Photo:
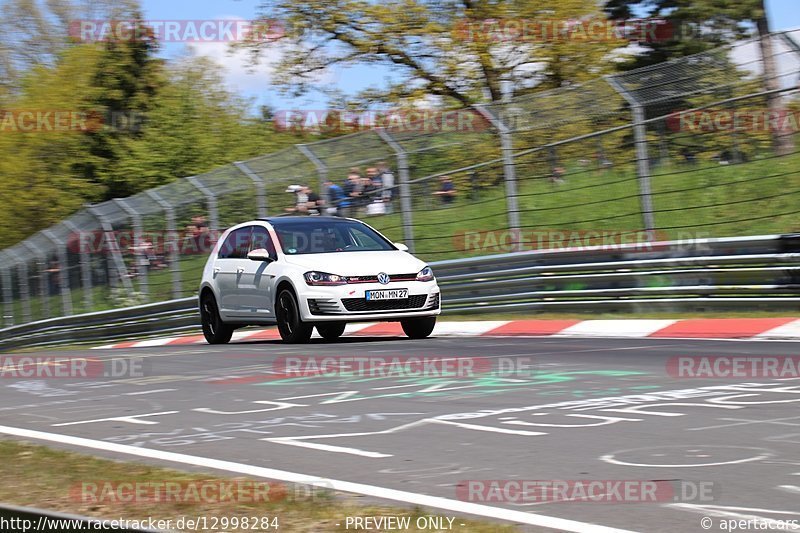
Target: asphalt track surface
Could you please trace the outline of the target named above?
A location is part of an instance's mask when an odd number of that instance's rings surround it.
[[[183,346],[61,353],[95,359],[144,363],[144,377],[117,379],[4,379],[0,385],[0,433],[99,455],[179,467],[262,475],[273,470],[370,486],[369,496],[417,494],[420,501],[442,516],[474,514],[521,523],[519,512],[533,517],[520,530],[596,530],[601,526],[633,531],[720,531],[721,519],[760,520],[759,525],[739,531],[763,530],[781,520],[800,520],[800,378],[682,378],[669,371],[677,356],[799,356],[800,343],[786,342],[640,339],[502,338],[433,338],[419,341],[397,338],[351,338],[293,347],[270,341],[220,346]],[[277,357],[336,356],[476,358],[518,363],[521,370],[512,375],[432,376],[374,376],[354,375],[285,377],[275,374]],[[471,480],[512,480],[607,480],[658,481],[657,501],[636,502],[636,496],[621,497],[626,502],[558,502],[464,489]],[[464,503],[458,512],[437,505],[443,501]],[[702,517],[711,517],[711,529],[701,527]],[[678,493],[664,492],[665,482]]]

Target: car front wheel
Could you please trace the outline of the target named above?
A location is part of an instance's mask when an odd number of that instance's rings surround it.
[[[344,322],[332,322],[330,323],[317,324],[316,328],[319,334],[326,340],[332,341],[340,337],[343,333],[345,329],[346,323]]]
[[[222,321],[218,309],[215,298],[212,294],[207,292],[202,296],[200,308],[201,321],[203,334],[209,344],[225,344],[229,342],[232,336],[233,328]]]
[[[436,316],[432,317],[426,317],[402,320],[401,325],[403,330],[408,337],[414,339],[422,339],[428,337],[432,332],[436,323]]]
[[[287,289],[283,289],[278,296],[276,308],[276,316],[278,324],[278,328],[281,338],[288,343],[306,343],[310,338],[313,330],[313,326],[302,321],[300,316],[299,307],[296,299],[293,293]]]

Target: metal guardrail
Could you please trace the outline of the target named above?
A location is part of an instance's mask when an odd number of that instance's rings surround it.
[[[559,310],[650,312],[654,311],[759,310],[800,310],[800,234],[617,245],[613,247],[543,250],[484,256],[431,263],[442,290],[444,311],[464,313],[535,312]],[[199,318],[196,309],[196,298],[192,297],[121,309],[43,320],[0,330],[0,349],[45,346],[72,343],[92,343],[198,330]]]

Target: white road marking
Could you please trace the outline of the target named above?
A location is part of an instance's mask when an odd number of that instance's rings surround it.
[[[176,391],[178,389],[158,389],[154,390],[146,391],[125,393],[122,395],[132,396],[145,395],[157,393],[166,392]]]
[[[161,412],[137,415],[122,416],[79,421],[63,423],[53,424],[54,427],[77,425],[99,422],[116,421],[134,424],[151,425],[157,424],[159,422],[143,420],[139,420],[139,418],[144,417],[165,415],[178,413],[180,411],[168,411],[164,412]]]
[[[573,520],[547,516],[468,502],[340,480],[326,480],[332,490],[346,492],[422,506],[489,518],[577,533],[632,533],[634,532]],[[221,460],[182,454],[64,435],[4,426],[0,426],[0,433],[24,438],[33,439],[105,451],[242,474],[254,477],[278,480],[290,483],[309,484],[319,483],[321,477]]]
[[[328,452],[343,453],[371,458],[380,458],[391,457],[394,455],[368,451],[354,448],[329,445],[316,443],[292,440],[266,439],[261,439],[282,444],[307,448],[315,449]]]
[[[677,322],[677,320],[655,320],[640,319],[636,320],[588,320],[577,323],[562,330],[553,336],[558,337],[572,336],[591,337],[599,336],[606,337],[646,337]]]
[[[145,347],[152,347],[163,346],[182,337],[164,337],[162,338],[158,338],[142,341],[138,343],[134,346],[138,348]]]

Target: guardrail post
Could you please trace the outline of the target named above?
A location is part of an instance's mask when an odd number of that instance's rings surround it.
[[[264,180],[256,173],[246,165],[246,162],[240,161],[233,164],[254,182],[256,189],[257,211],[257,217],[262,218],[267,216],[267,210],[266,189]]]
[[[39,269],[39,292],[41,300],[41,318],[51,318],[51,309],[48,291],[47,279],[45,273],[47,266],[47,253],[39,248],[27,239],[22,244],[32,251],[35,256],[39,259],[38,263]]]
[[[62,309],[64,315],[73,315],[72,301],[70,292],[67,253],[67,243],[60,240],[49,230],[43,230],[42,234],[50,240],[56,246],[59,268],[59,277],[60,291],[62,299]]]
[[[391,149],[395,152],[397,160],[401,211],[404,241],[410,252],[414,254],[415,246],[412,212],[409,165],[406,151],[402,147],[383,127],[376,130],[381,139],[388,144]]]
[[[518,194],[515,163],[514,158],[513,138],[510,130],[506,124],[487,109],[479,105],[476,105],[472,107],[485,118],[498,132],[504,165],[504,176],[509,229],[513,235],[519,235],[520,223],[518,201]],[[518,251],[521,247],[521,242],[516,242],[516,248]],[[520,241],[518,236],[515,240]]]
[[[209,214],[209,228],[213,236],[216,236],[219,229],[219,220],[217,200],[216,195],[194,176],[190,176],[190,177],[185,178],[206,197]]]
[[[134,259],[136,263],[136,274],[138,278],[140,291],[147,301],[149,293],[148,278],[148,274],[149,260],[143,248],[142,238],[143,230],[141,215],[135,210],[123,199],[114,199],[113,201],[119,205],[132,219],[134,230],[133,240],[134,244]]]
[[[153,190],[148,190],[144,192],[151,198],[164,210],[167,223],[167,238],[165,241],[166,247],[165,251],[169,256],[170,271],[172,275],[173,293],[174,298],[180,298],[182,294],[182,288],[181,273],[179,263],[179,252],[178,235],[176,227],[176,219],[174,207]]]
[[[640,200],[644,229],[652,236],[655,229],[651,191],[650,168],[647,140],[647,126],[644,108],[629,91],[624,88],[613,76],[605,76],[606,81],[630,104],[633,120],[634,141],[636,149],[637,171],[639,186]]]
[[[85,232],[80,230],[75,224],[66,219],[63,223],[78,239],[79,253],[79,259],[81,271],[81,278],[83,293],[84,305],[86,312],[90,312],[93,308],[93,298],[92,275],[91,269],[90,246],[85,237]]]
[[[314,164],[317,170],[319,178],[319,184],[320,196],[322,197],[325,192],[324,189],[324,184],[327,179],[328,170],[325,164],[304,144],[298,144],[294,146]]]
[[[106,249],[110,254],[118,277],[126,289],[132,292],[133,288],[132,282],[128,275],[127,268],[125,264],[114,233],[113,226],[106,217],[99,213],[95,207],[89,206],[86,210],[98,219],[103,230]]]

